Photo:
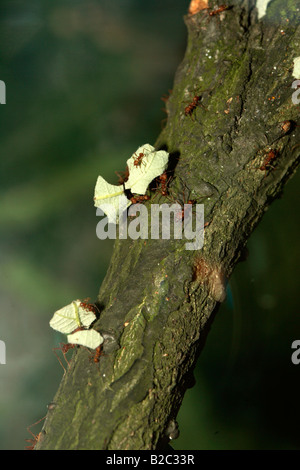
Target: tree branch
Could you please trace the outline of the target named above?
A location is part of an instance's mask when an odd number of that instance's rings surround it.
[[[155,449],[164,447],[170,439],[176,437],[176,417],[186,389],[193,384],[192,373],[219,304],[225,297],[225,284],[243,253],[248,238],[270,204],[281,192],[285,183],[295,171],[299,161],[299,129],[295,123],[300,109],[291,100],[293,59],[296,55],[300,37],[299,15],[294,2],[288,2],[285,10],[277,0],[271,3],[265,16],[258,22],[254,1],[234,2],[231,8],[215,16],[209,16],[207,9],[185,19],[188,30],[188,43],[185,57],[176,74],[173,91],[167,102],[168,121],[155,146],[170,151],[170,199],[179,200],[188,189],[188,198],[204,204],[206,225],[204,247],[197,251],[185,250],[185,240],[117,240],[108,272],[99,292],[98,302],[102,312],[95,327],[105,336],[104,353],[98,365],[89,361],[89,353],[83,348],[78,348],[64,377],[47,416],[37,449]],[[185,110],[195,96],[199,97],[190,115]],[[161,195],[155,202],[170,202]],[[150,208],[151,200],[145,205]]]

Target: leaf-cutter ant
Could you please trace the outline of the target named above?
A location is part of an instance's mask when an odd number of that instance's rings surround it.
[[[146,201],[150,199],[150,196],[148,195],[135,195],[131,197],[130,200],[132,203],[133,204],[141,203],[142,202]]]
[[[230,8],[228,7],[230,6],[222,5],[221,6],[214,10],[208,13],[210,17],[217,15],[226,10]]]
[[[151,188],[152,191],[157,191],[153,199],[153,202],[157,194],[161,194],[162,196],[166,197],[169,195],[168,191],[168,187],[169,183],[172,178],[172,176],[169,176],[168,178],[167,171],[166,171],[164,172],[156,178],[156,187]]]
[[[66,373],[66,370],[61,360],[56,352],[57,350],[61,350],[65,360],[69,368],[70,364],[69,361],[67,359],[66,355],[69,350],[74,348],[78,345],[67,343],[60,343],[60,346],[58,347],[52,348],[52,349],[58,360],[60,364],[64,370],[64,373]],[[75,332],[79,330],[84,328],[80,327],[73,332]]]
[[[125,171],[120,173],[116,171],[117,172],[115,172],[118,177],[118,184],[121,185],[122,185],[128,180],[129,176],[129,170],[127,165]]]
[[[201,100],[201,95],[195,95],[191,103],[186,106],[184,112],[185,116],[192,116],[193,113],[196,108],[199,104],[200,98]],[[202,107],[204,106],[202,105],[201,105]]]
[[[181,210],[176,213],[176,216],[177,220],[184,220],[184,218],[187,214],[187,205],[193,206],[197,201],[189,197],[190,192],[185,183],[182,180],[182,183],[184,187],[182,195],[182,198],[178,199],[173,198],[172,196],[173,201],[181,206]],[[186,193],[186,189],[187,191],[187,196]]]
[[[94,363],[99,363],[100,359],[100,356],[103,355],[102,346],[103,345],[101,345],[97,347],[96,350],[95,354],[93,355],[91,359],[92,359]]]
[[[200,102],[202,97],[203,93],[207,91],[210,92],[213,88],[214,87],[210,88],[209,88],[199,92],[202,94],[196,95],[195,95],[190,103],[184,108],[184,112],[185,116],[190,116],[191,118],[195,110],[198,106],[200,106],[205,110],[207,111],[207,108]]]
[[[232,8],[233,7],[229,6],[222,4],[224,5],[222,5],[218,7],[214,10],[210,9],[212,8],[205,8],[202,10],[212,10],[207,12],[208,17],[213,17],[217,17],[217,15],[220,15],[223,11],[228,10]],[[208,19],[207,21],[209,21],[209,18]]]
[[[277,150],[271,149],[266,155],[262,164],[258,169],[266,172],[271,168],[272,168],[271,162],[277,157],[279,153]]]
[[[90,298],[87,298],[80,302],[80,307],[86,310],[96,314],[97,313],[101,313],[96,305],[97,304],[93,304],[89,302],[90,300]],[[79,330],[78,329],[74,331],[74,332]]]
[[[135,152],[135,155],[134,153],[135,157],[133,155],[134,162],[134,166],[138,167],[138,166],[140,167],[143,163],[145,166],[145,162],[143,162],[143,159],[145,155],[143,152],[141,152],[140,152],[137,156]]]

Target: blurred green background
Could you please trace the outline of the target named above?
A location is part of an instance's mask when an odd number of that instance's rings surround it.
[[[161,121],[165,118],[160,97],[172,88],[174,73],[185,53],[186,31],[182,18],[188,9],[189,0],[152,0],[145,2],[134,0],[34,0],[30,1],[2,0],[0,8],[0,78],[7,86],[7,104],[0,107],[1,162],[0,181],[0,339],[6,342],[8,364],[0,366],[0,449],[23,449],[29,436],[26,427],[45,415],[57,389],[63,372],[51,349],[62,340],[48,325],[54,311],[76,298],[96,297],[111,256],[113,242],[97,240],[95,232],[97,220],[93,203],[94,185],[99,174],[112,183],[118,181],[114,171],[123,171],[126,160],[136,148],[146,142],[154,143],[161,129]],[[299,221],[295,202],[299,197],[299,174],[287,185],[282,199],[275,202],[249,241],[249,259],[237,267],[230,284],[228,299],[219,311],[195,371],[196,386],[188,391],[178,417],[180,437],[171,444],[175,449],[234,449],[299,448],[299,367],[291,363],[291,343],[300,337],[300,324],[298,303],[299,255],[298,241]]]

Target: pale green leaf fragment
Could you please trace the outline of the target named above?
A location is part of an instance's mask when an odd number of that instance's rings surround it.
[[[294,65],[293,69],[293,73],[292,74],[294,78],[299,79],[300,79],[300,57],[297,57],[293,59]]]
[[[169,154],[164,150],[156,151],[154,147],[149,144],[145,144],[137,149],[135,153],[127,160],[127,164],[129,171],[129,177],[125,184],[125,189],[130,189],[133,194],[139,194],[144,195],[148,187],[152,180],[163,173],[167,169]]]
[[[68,334],[80,327],[88,328],[96,319],[96,315],[92,312],[83,308],[80,304],[82,302],[79,300],[75,300],[68,305],[55,312],[50,322],[50,326],[54,329],[64,334]]]
[[[100,333],[93,329],[89,329],[91,330],[80,330],[74,333],[67,336],[67,339],[68,343],[72,344],[76,344],[88,347],[88,348],[95,349],[102,344],[104,339],[103,338],[100,334]]]
[[[118,223],[119,215],[131,205],[131,201],[127,198],[124,192],[123,185],[112,185],[106,182],[103,177],[99,176],[98,177],[95,188],[94,197],[94,205],[102,210],[107,216],[109,223]]]
[[[268,5],[270,2],[270,0],[257,0],[256,5],[256,7],[258,11],[258,19],[261,19],[266,13]]]

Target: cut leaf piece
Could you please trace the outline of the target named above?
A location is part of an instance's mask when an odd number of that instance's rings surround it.
[[[94,197],[94,206],[100,208],[107,215],[109,223],[118,223],[119,214],[126,210],[131,203],[126,196],[124,192],[123,185],[112,185],[106,182],[103,177],[99,176],[98,177],[95,188]]]
[[[292,74],[294,78],[299,79],[300,79],[300,57],[297,57],[293,59],[294,65],[293,69],[293,73]]]
[[[151,181],[155,178],[163,173],[167,169],[169,154],[164,150],[156,151],[154,147],[149,144],[145,144],[137,149],[137,151],[127,160],[127,164],[129,171],[129,177],[125,184],[125,189],[130,189],[133,194],[139,194],[144,195]]]
[[[91,311],[82,307],[80,300],[75,300],[70,304],[55,312],[50,322],[50,326],[54,329],[64,334],[68,334],[74,332],[77,328],[81,327],[88,328],[96,319],[96,315]]]
[[[103,343],[103,338],[100,334],[100,333],[93,329],[89,329],[91,330],[81,330],[67,336],[68,343],[72,344],[76,344],[80,345],[85,346],[92,349],[96,349],[99,345]]]

